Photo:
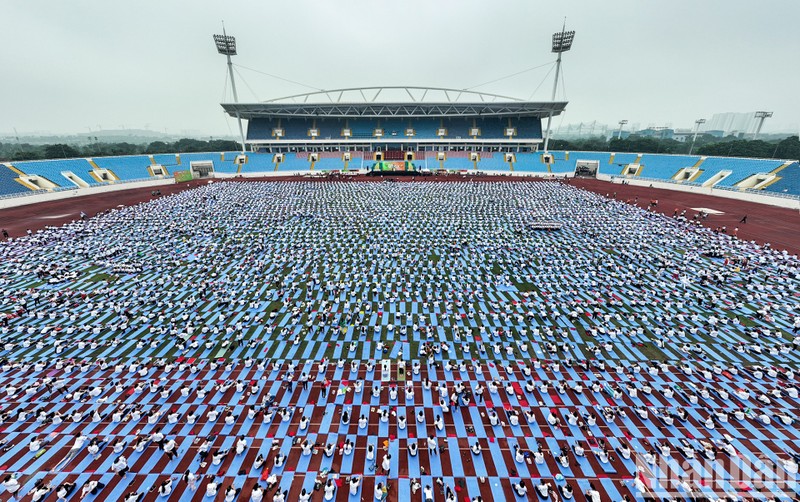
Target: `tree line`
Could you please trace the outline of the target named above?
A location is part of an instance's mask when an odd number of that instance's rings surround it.
[[[698,155],[761,158],[774,158],[792,160],[800,159],[800,139],[797,135],[774,141],[752,140],[738,139],[734,137],[718,138],[708,135],[698,136],[692,153]],[[582,151],[599,151],[641,153],[681,154],[688,154],[691,147],[691,142],[682,142],[672,139],[662,139],[633,135],[623,139],[598,137],[574,140],[551,140],[550,145],[553,150]]]
[[[53,144],[35,145],[24,143],[0,143],[0,159],[7,161],[17,161],[47,159],[113,156],[149,154],[240,151],[240,144],[230,140],[201,140],[185,138],[172,142],[156,141],[144,144],[137,144],[125,142],[97,142],[82,146],[65,144]]]
[[[155,141],[145,144],[99,142],[82,146],[63,144],[34,145],[23,143],[0,143],[0,161],[19,161],[45,159],[174,153],[239,151],[239,143],[229,140],[201,140],[185,138],[174,142]],[[778,141],[744,140],[732,137],[720,138],[705,135],[698,137],[693,153],[698,155],[788,159],[793,160],[800,159],[800,139],[794,135]],[[596,151],[675,154],[688,154],[691,144],[670,139],[661,139],[632,135],[624,139],[596,137],[576,140],[551,140],[550,145],[553,150],[582,151]]]

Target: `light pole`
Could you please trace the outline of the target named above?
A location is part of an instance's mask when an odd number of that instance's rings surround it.
[[[235,37],[227,35],[223,23],[223,35],[214,35],[213,37],[219,54],[226,55],[229,74],[231,81],[233,95],[235,104],[238,104],[238,99],[232,66],[231,56],[236,55],[237,54]],[[242,153],[245,153],[246,149],[245,138],[241,118],[237,109],[236,114],[240,134]]]
[[[617,134],[617,139],[619,140],[621,139],[621,135],[624,125],[628,123],[628,120],[626,119],[625,119],[618,121],[619,127]]]
[[[765,120],[773,116],[773,112],[763,111],[756,111],[755,114],[755,118],[760,119],[756,130],[753,136],[753,140],[757,139],[759,135]]]
[[[697,135],[698,135],[699,127],[706,122],[706,119],[697,119],[695,122],[695,127],[694,131],[691,145],[689,153],[690,156],[692,154],[696,139]]]
[[[556,70],[551,99],[551,101],[555,101],[556,92],[559,79],[562,54],[570,49],[574,39],[575,31],[565,31],[565,23],[561,32],[553,34],[552,39],[552,48],[551,52],[558,54],[556,64]],[[546,154],[548,152],[549,142],[551,134],[551,123],[553,113],[551,109],[548,118],[544,148]]]

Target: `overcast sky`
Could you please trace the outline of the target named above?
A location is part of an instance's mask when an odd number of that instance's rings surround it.
[[[549,38],[567,16],[567,28],[578,31],[572,51],[564,55],[564,87],[569,105],[562,124],[593,121],[613,124],[624,118],[633,123],[691,127],[695,119],[719,112],[775,111],[763,131],[797,131],[800,127],[800,39],[797,30],[800,8],[799,0],[568,0],[543,2],[530,0],[249,0],[139,0],[132,2],[109,0],[0,1],[3,47],[0,51],[0,134],[42,132],[89,134],[89,129],[143,128],[207,135],[235,134],[235,122],[225,117],[219,105],[225,98],[226,70],[224,57],[216,53],[212,39],[224,19],[229,34],[236,35],[239,53],[234,63],[323,89],[375,85],[412,85],[466,88],[554,60]],[[518,97],[539,99],[549,100],[554,73],[540,86],[551,65],[477,89]],[[240,101],[264,100],[309,90],[303,87],[239,68],[238,83]]]

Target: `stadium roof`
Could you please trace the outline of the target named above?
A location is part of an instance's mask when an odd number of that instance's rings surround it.
[[[534,102],[506,96],[457,89],[399,86],[384,87],[370,87],[338,89],[293,95],[258,103],[225,103],[221,105],[228,114],[246,119],[273,117],[428,117],[459,116],[524,116],[545,117],[550,114],[559,115],[565,108],[568,102]]]

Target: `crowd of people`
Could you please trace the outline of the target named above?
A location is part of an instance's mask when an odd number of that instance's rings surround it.
[[[795,496],[798,384],[793,369],[800,360],[800,271],[798,258],[679,220],[555,182],[219,182],[0,243],[0,462],[5,492],[14,497],[137,501],[147,496],[170,497],[197,491],[212,500],[338,500],[340,491],[369,499],[419,497],[423,500],[571,499],[580,494],[591,501],[683,498],[782,500]],[[758,486],[750,469],[730,473],[741,463],[760,466]],[[559,221],[558,230],[536,230],[533,221]]]

